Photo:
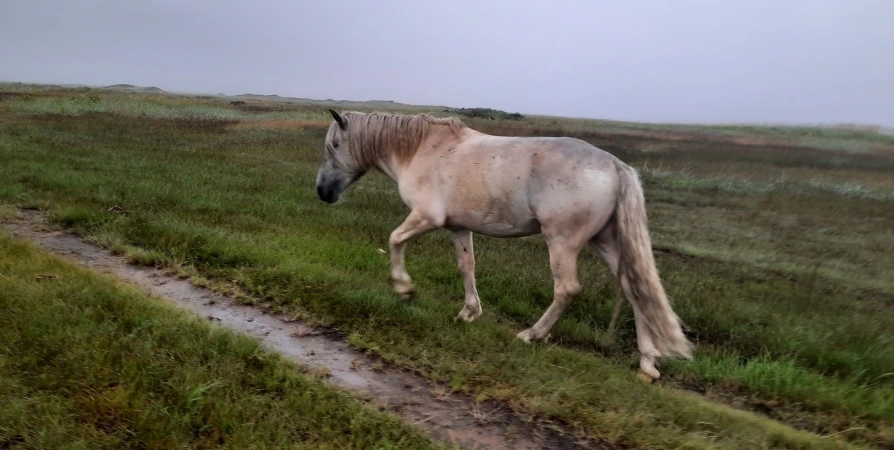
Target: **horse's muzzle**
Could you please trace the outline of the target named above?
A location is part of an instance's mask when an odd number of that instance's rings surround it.
[[[339,192],[331,186],[321,185],[317,185],[317,193],[320,199],[325,202],[331,204],[335,203],[339,197]]]

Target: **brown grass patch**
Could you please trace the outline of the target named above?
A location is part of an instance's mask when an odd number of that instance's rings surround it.
[[[599,130],[560,125],[552,126],[543,126],[466,120],[467,125],[490,134],[513,136],[571,136],[594,142],[601,142],[620,147],[640,149],[645,146],[645,151],[662,151],[670,145],[678,146],[715,148],[720,147],[735,147],[741,149],[762,149],[810,151],[816,153],[842,151],[829,148],[824,149],[803,141],[801,137],[714,134],[708,131],[622,130]],[[894,147],[886,143],[865,143],[862,154],[891,156],[894,152]]]
[[[238,123],[232,120],[210,119],[191,119],[169,118],[137,117],[124,116],[105,112],[91,112],[78,115],[63,115],[48,113],[34,115],[26,118],[24,122],[46,127],[62,127],[69,130],[82,130],[95,128],[99,125],[114,127],[131,127],[135,126],[152,127],[162,129],[184,129],[198,131],[216,132]]]
[[[14,99],[18,99],[22,97],[21,93],[14,92],[0,91],[0,101]]]
[[[252,112],[279,112],[283,111],[296,110],[296,108],[290,108],[288,105],[280,103],[279,104],[267,102],[244,100],[230,101],[230,106],[241,111]]]
[[[276,120],[243,121],[232,125],[231,129],[237,130],[260,129],[264,129],[288,131],[299,130],[309,128],[318,128],[323,129],[329,126],[330,122],[323,120],[297,120],[275,119]]]

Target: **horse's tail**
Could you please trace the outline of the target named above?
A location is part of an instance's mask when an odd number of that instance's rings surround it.
[[[692,345],[684,335],[678,317],[671,307],[661,283],[652,250],[650,238],[647,228],[647,219],[644,196],[638,175],[635,169],[620,161],[615,162],[619,180],[619,196],[615,214],[619,252],[618,277],[623,290],[637,313],[641,318],[659,355],[647,355],[655,357],[681,357],[689,359],[692,357]]]

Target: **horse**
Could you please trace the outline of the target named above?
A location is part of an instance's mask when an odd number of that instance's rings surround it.
[[[641,379],[650,382],[661,377],[655,362],[663,357],[691,359],[694,346],[683,333],[680,320],[668,301],[655,264],[647,223],[644,195],[637,171],[609,153],[582,140],[569,137],[519,137],[490,135],[473,129],[455,117],[437,118],[429,114],[368,113],[353,111],[339,113],[330,109],[332,120],[325,135],[323,160],[316,175],[315,185],[319,199],[328,204],[336,203],[341,194],[370,170],[380,171],[396,182],[399,195],[410,211],[401,224],[389,235],[390,265],[394,291],[403,299],[411,298],[415,289],[405,266],[405,245],[414,238],[441,228],[450,232],[464,288],[464,305],[454,320],[473,321],[483,313],[476,284],[473,233],[498,238],[518,238],[540,234],[545,237],[554,284],[553,302],[534,325],[516,335],[524,342],[545,341],[569,304],[581,292],[577,270],[579,253],[588,245],[598,253],[616,278],[634,311]]]

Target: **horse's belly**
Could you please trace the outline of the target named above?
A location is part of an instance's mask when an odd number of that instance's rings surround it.
[[[516,174],[517,168],[502,168],[498,173],[484,169],[493,169],[488,164],[469,169],[463,176],[463,182],[444,187],[449,193],[445,200],[446,219],[447,225],[494,237],[515,237],[532,235],[540,232],[540,225],[529,205],[527,178],[521,171]],[[455,179],[461,178],[457,174]]]
[[[445,223],[445,228],[452,229],[462,229],[493,237],[504,238],[521,237],[528,236],[540,233],[541,230],[539,222],[532,216],[516,217],[509,217],[492,214],[478,214],[465,212],[465,214],[459,214],[452,216],[448,216]]]
[[[470,231],[492,237],[501,238],[515,238],[529,236],[537,234],[541,232],[540,224],[535,219],[531,221],[517,224],[493,223],[495,224],[479,224],[477,227],[469,228]]]

